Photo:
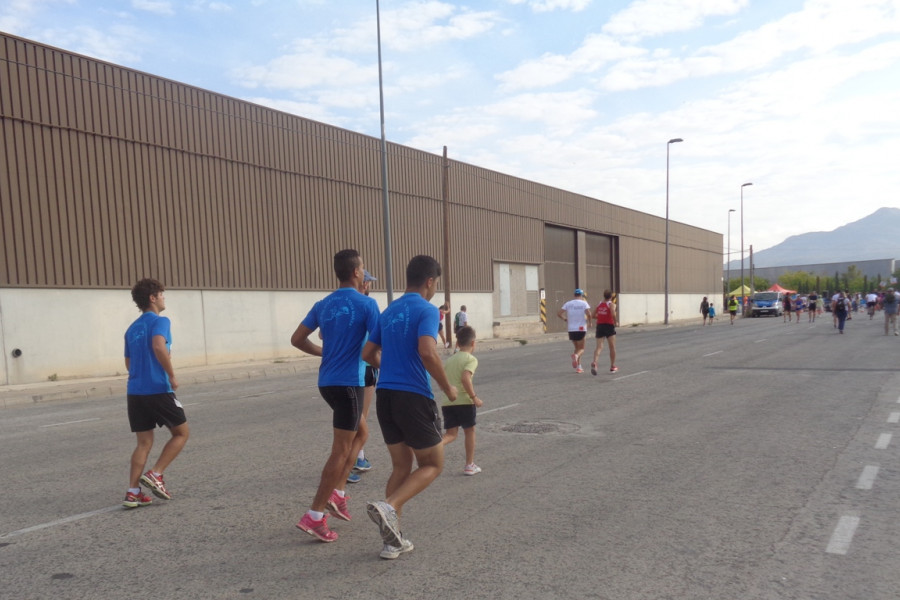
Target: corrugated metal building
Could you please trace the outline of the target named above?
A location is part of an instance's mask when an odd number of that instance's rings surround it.
[[[289,334],[313,301],[335,285],[330,259],[339,248],[354,247],[361,251],[371,272],[384,273],[380,140],[0,33],[0,254],[0,333],[5,359],[0,366],[0,384],[39,380],[51,376],[106,374],[120,369],[122,332],[135,315],[127,290],[141,277],[152,276],[166,283],[174,324],[178,310],[190,340],[179,349],[179,364],[198,364],[290,354]],[[394,287],[402,292],[406,261],[415,254],[431,254],[444,262],[456,304],[467,304],[482,338],[498,325],[538,325],[540,291],[545,293],[550,314],[580,285],[597,301],[605,287],[617,291],[622,324],[663,321],[665,219],[453,160],[448,161],[451,259],[443,259],[442,225],[444,160],[442,156],[389,143],[388,148]],[[670,307],[673,319],[693,316],[700,297],[719,289],[722,275],[722,235],[675,222],[670,223]],[[71,339],[82,346],[93,336],[87,356],[72,357],[86,348],[49,348],[49,339]],[[374,289],[384,305],[383,276]],[[551,332],[563,324],[550,318]]]

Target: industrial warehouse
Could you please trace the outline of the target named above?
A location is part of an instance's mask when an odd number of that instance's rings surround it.
[[[0,33],[0,162],[6,176],[0,179],[0,348],[0,385],[123,373],[123,332],[137,314],[128,290],[142,276],[164,282],[174,331],[173,352],[180,367],[293,356],[289,335],[314,302],[336,286],[331,256],[347,246],[360,250],[369,271],[378,276],[373,295],[383,308],[387,302],[381,140],[2,33]],[[563,330],[561,320],[541,320],[542,302],[552,314],[580,286],[594,305],[608,288],[617,294],[620,326],[664,322],[666,219],[389,142],[387,150],[391,269],[395,292],[404,290],[405,263],[416,254],[430,254],[442,262],[444,273],[435,304],[449,294],[452,312],[464,304],[480,337]],[[723,281],[722,234],[671,221],[669,225],[669,319],[693,318],[702,296],[717,297]]]

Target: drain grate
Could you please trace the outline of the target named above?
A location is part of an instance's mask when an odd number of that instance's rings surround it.
[[[580,427],[576,424],[554,421],[522,421],[512,424],[501,426],[500,431],[515,433],[536,434],[540,435],[545,434],[571,434],[579,431]]]

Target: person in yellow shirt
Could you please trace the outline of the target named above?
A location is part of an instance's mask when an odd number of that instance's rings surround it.
[[[457,344],[459,351],[446,361],[445,368],[450,384],[459,390],[457,398],[451,401],[445,394],[442,406],[445,433],[442,441],[445,446],[457,439],[460,426],[463,429],[466,461],[463,473],[470,476],[481,472],[481,468],[474,462],[476,439],[475,429],[476,419],[476,409],[482,406],[483,402],[478,398],[473,386],[473,377],[479,361],[473,354],[476,342],[476,332],[471,326],[463,326],[457,333]]]

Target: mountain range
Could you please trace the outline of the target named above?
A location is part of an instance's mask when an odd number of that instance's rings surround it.
[[[812,232],[791,236],[778,245],[754,253],[753,263],[758,268],[797,265],[801,265],[900,258],[900,208],[882,207],[869,216],[827,232]],[[730,262],[730,269],[740,269],[740,259]],[[745,256],[745,267],[749,267],[749,257]]]

